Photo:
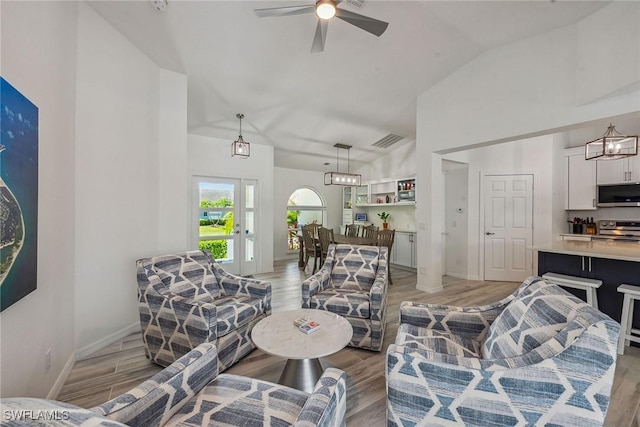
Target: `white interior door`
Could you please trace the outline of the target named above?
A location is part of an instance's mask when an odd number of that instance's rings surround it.
[[[247,275],[255,274],[257,270],[256,250],[257,228],[257,181],[241,179],[221,178],[195,177],[194,182],[194,217],[194,239],[200,249],[209,249],[218,264],[222,264],[226,270],[234,274]]]
[[[531,247],[533,236],[533,175],[485,175],[484,180],[484,280],[505,281],[521,281],[532,274],[533,268]]]

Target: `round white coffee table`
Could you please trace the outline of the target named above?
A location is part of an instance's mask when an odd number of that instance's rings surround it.
[[[256,346],[267,354],[289,359],[288,360],[278,383],[311,393],[317,381],[324,372],[318,358],[332,354],[342,349],[350,342],[353,332],[352,327],[348,321],[340,316],[327,311],[311,309],[298,309],[273,314],[259,321],[252,330],[251,336]],[[320,328],[310,334],[306,334],[298,329],[293,322],[301,317],[320,323]]]

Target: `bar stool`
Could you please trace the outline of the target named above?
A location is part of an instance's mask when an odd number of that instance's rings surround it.
[[[625,284],[621,284],[616,290],[624,294],[623,305],[621,319],[621,330],[618,345],[618,355],[624,355],[624,347],[629,345],[631,341],[640,343],[640,329],[634,329],[632,326],[633,321],[634,305],[635,300],[640,300],[640,286],[636,286]]]
[[[591,279],[560,274],[554,273],[545,273],[541,277],[548,282],[561,286],[584,290],[586,294],[587,303],[591,305],[593,308],[598,309],[597,293],[596,291],[602,284],[602,280]]]

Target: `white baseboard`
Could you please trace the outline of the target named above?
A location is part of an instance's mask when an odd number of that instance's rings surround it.
[[[101,349],[120,340],[125,337],[133,333],[140,331],[140,323],[137,321],[128,326],[96,341],[80,349],[76,350],[75,355],[75,360],[80,360]]]
[[[448,272],[444,274],[447,276],[449,276],[464,280],[474,280],[472,281],[481,280],[479,277],[480,276],[473,275],[469,275],[453,273]]]
[[[118,341],[131,334],[140,331],[140,322],[134,322],[128,326],[82,348],[72,353],[49,392],[46,399],[55,400],[63,387],[77,360],[80,360],[97,351],[113,343]]]
[[[76,359],[75,353],[72,353],[67,361],[64,366],[58,377],[50,390],[46,398],[50,400],[56,400],[70,373],[75,363]]]

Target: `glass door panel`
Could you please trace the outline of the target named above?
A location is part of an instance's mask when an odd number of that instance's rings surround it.
[[[243,180],[243,189],[244,211],[243,226],[244,234],[242,235],[244,256],[242,268],[243,274],[253,274],[257,272],[257,266],[255,254],[256,224],[256,219],[257,215],[255,202],[256,194],[257,181],[253,180]]]
[[[256,236],[255,223],[256,219],[255,198],[256,181],[247,181],[239,179],[224,179],[195,177],[195,192],[194,197],[198,204],[198,215],[199,223],[197,235],[198,248],[210,250],[216,262],[222,264],[226,270],[232,273],[243,275],[253,274],[257,272],[255,257],[255,242]]]

